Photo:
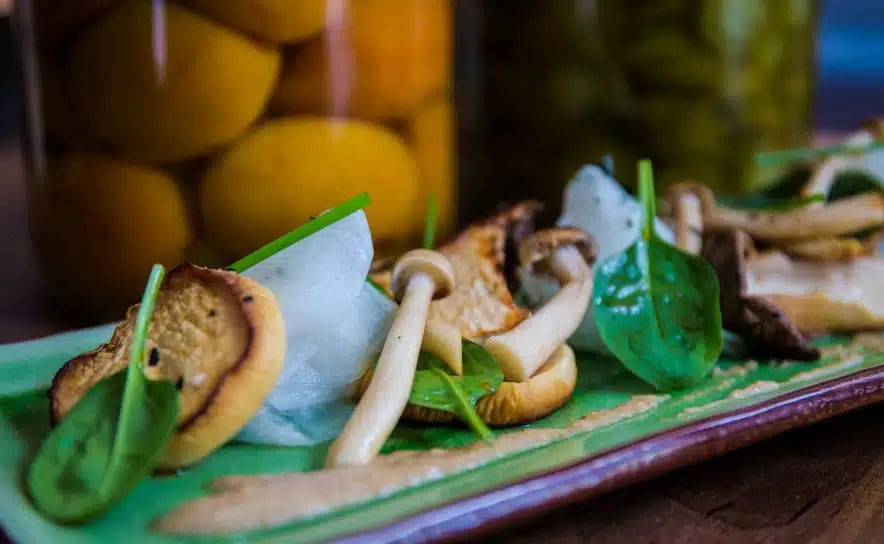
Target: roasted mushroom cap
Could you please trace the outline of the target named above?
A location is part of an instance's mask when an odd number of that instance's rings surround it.
[[[747,261],[756,253],[751,239],[744,231],[728,230],[704,235],[702,254],[715,268],[720,284],[720,300],[723,326],[742,337],[746,342],[750,356],[761,359],[817,360],[820,356],[819,350],[811,345],[808,340],[781,310],[769,300],[761,296],[754,296],[747,293]]]
[[[448,258],[454,269],[456,287],[452,294],[445,299],[433,302],[430,307],[429,320],[443,322],[457,327],[465,337],[471,340],[480,340],[489,335],[511,329],[527,317],[529,313],[515,304],[508,283],[507,269],[509,264],[507,254],[512,254],[520,239],[533,230],[534,217],[540,206],[537,202],[529,201],[517,205],[500,213],[486,221],[470,226],[450,243],[440,248],[439,252]],[[370,277],[390,293],[390,268],[385,263],[376,267]]]
[[[149,379],[166,379],[177,383],[180,390],[181,407],[176,435],[159,467],[166,469],[190,465],[203,458],[232,438],[259,410],[265,398],[274,387],[281,371],[285,353],[286,333],[283,318],[272,293],[256,281],[234,273],[182,264],[169,273],[158,296],[147,339],[148,354],[145,358],[145,373]],[[50,391],[52,422],[59,422],[94,384],[127,368],[131,338],[138,306],[133,306],[108,343],[68,361],[54,377]]]

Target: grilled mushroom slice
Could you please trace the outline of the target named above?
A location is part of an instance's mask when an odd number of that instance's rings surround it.
[[[848,261],[859,257],[867,251],[867,245],[855,238],[826,237],[795,242],[781,246],[781,250],[791,256],[820,261]]]
[[[721,288],[720,299],[723,326],[742,337],[746,342],[750,356],[761,359],[817,360],[820,356],[819,350],[811,345],[808,340],[777,305],[766,297],[751,293],[748,287],[748,263],[755,253],[751,238],[743,231],[730,230],[708,234],[704,238],[702,254],[715,268]]]
[[[746,287],[748,293],[765,298],[778,307],[801,330],[810,333],[841,332],[845,333],[884,328],[884,293],[879,286],[880,280],[884,275],[884,260],[879,257],[861,257],[849,262],[821,262],[794,260],[778,251],[772,251],[753,257],[747,264]]]
[[[283,318],[272,293],[256,281],[231,272],[186,265],[177,267],[169,273],[158,296],[147,339],[148,352],[145,358],[145,373],[149,379],[166,379],[179,384],[181,403],[177,432],[159,468],[168,469],[190,465],[203,458],[232,438],[258,411],[264,399],[274,387],[281,371],[285,353],[286,335]],[[55,375],[49,392],[53,424],[60,421],[94,384],[126,369],[137,306],[133,306],[108,343],[68,361]]]
[[[466,339],[479,341],[491,334],[508,330],[526,318],[529,313],[515,304],[509,288],[506,272],[508,248],[518,243],[519,239],[533,230],[533,219],[540,207],[538,202],[528,201],[514,206],[487,220],[469,227],[450,243],[440,248],[439,252],[448,258],[454,268],[456,284],[453,294],[442,300],[435,301],[430,305],[429,322],[437,321],[457,327]],[[390,288],[391,268],[380,264],[371,274],[372,279],[391,294]]]

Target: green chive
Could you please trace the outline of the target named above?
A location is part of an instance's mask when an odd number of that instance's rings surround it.
[[[651,159],[641,159],[638,164],[638,171],[639,193],[641,200],[643,214],[642,237],[646,240],[650,240],[655,231],[656,201],[654,191],[653,171]]]
[[[361,193],[313,219],[241,259],[227,268],[231,270],[240,273],[296,243],[362,209],[370,203],[370,199],[366,193]]]
[[[845,154],[859,154],[884,148],[884,141],[874,141],[866,144],[845,144],[816,148],[808,147],[779,151],[757,153],[755,158],[758,166],[773,166],[793,162],[808,162],[825,158],[831,156]]]

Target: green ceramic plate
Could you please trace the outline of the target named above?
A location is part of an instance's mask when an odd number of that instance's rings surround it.
[[[222,475],[311,470],[320,467],[326,447],[281,448],[231,444],[195,468],[173,477],[158,478],[145,482],[121,504],[97,520],[79,527],[61,527],[42,518],[31,506],[21,487],[25,465],[48,428],[48,404],[44,393],[56,369],[70,356],[94,347],[109,336],[111,328],[101,327],[14,345],[0,346],[0,518],[9,537],[20,542],[84,543],[103,542],[152,543],[175,542],[317,542],[363,533],[363,541],[374,542],[403,538],[411,542],[454,536],[515,514],[525,514],[574,500],[732,449],[771,434],[876,400],[884,390],[884,354],[856,348],[828,354],[818,363],[759,364],[751,362],[722,362],[707,383],[660,400],[654,408],[608,425],[504,457],[479,467],[276,529],[220,538],[173,538],[149,532],[149,523],[181,502],[203,495],[206,482]],[[617,408],[639,395],[656,394],[613,361],[581,355],[579,383],[571,401],[553,415],[530,426],[564,428],[588,414]],[[386,450],[460,446],[473,442],[472,434],[459,428],[400,426],[386,445]],[[312,490],[294,488],[292,501]]]

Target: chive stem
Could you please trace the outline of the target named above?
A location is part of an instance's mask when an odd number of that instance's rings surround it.
[[[146,340],[149,326],[157,298],[165,273],[164,267],[156,263],[152,268],[139,306],[133,329],[130,350],[130,356],[120,408],[120,416],[117,423],[117,429],[107,474],[116,475],[122,470],[120,466],[124,459],[117,450],[121,445],[131,443],[133,439],[129,435],[137,426],[127,425],[123,415],[133,413],[133,404],[143,398],[147,379],[144,374],[143,362]],[[106,478],[102,483],[102,487],[105,491],[113,486],[115,478]]]
[[[850,154],[857,154],[884,149],[884,141],[874,141],[866,144],[842,144],[817,148],[807,147],[786,150],[758,153],[755,157],[758,166],[773,166],[793,162],[807,162],[822,159],[833,155]]]
[[[436,226],[438,218],[438,201],[434,193],[429,195],[427,206],[427,214],[425,222],[425,226],[423,236],[423,249],[433,249],[435,245],[436,230]]]
[[[361,193],[344,202],[271,242],[246,256],[229,266],[228,269],[234,272],[241,273],[251,267],[332,224],[362,209],[372,202],[366,193]]]
[[[655,232],[656,204],[654,187],[652,163],[650,159],[641,159],[638,164],[639,195],[640,199],[643,217],[642,222],[642,236],[644,240],[650,240]]]

